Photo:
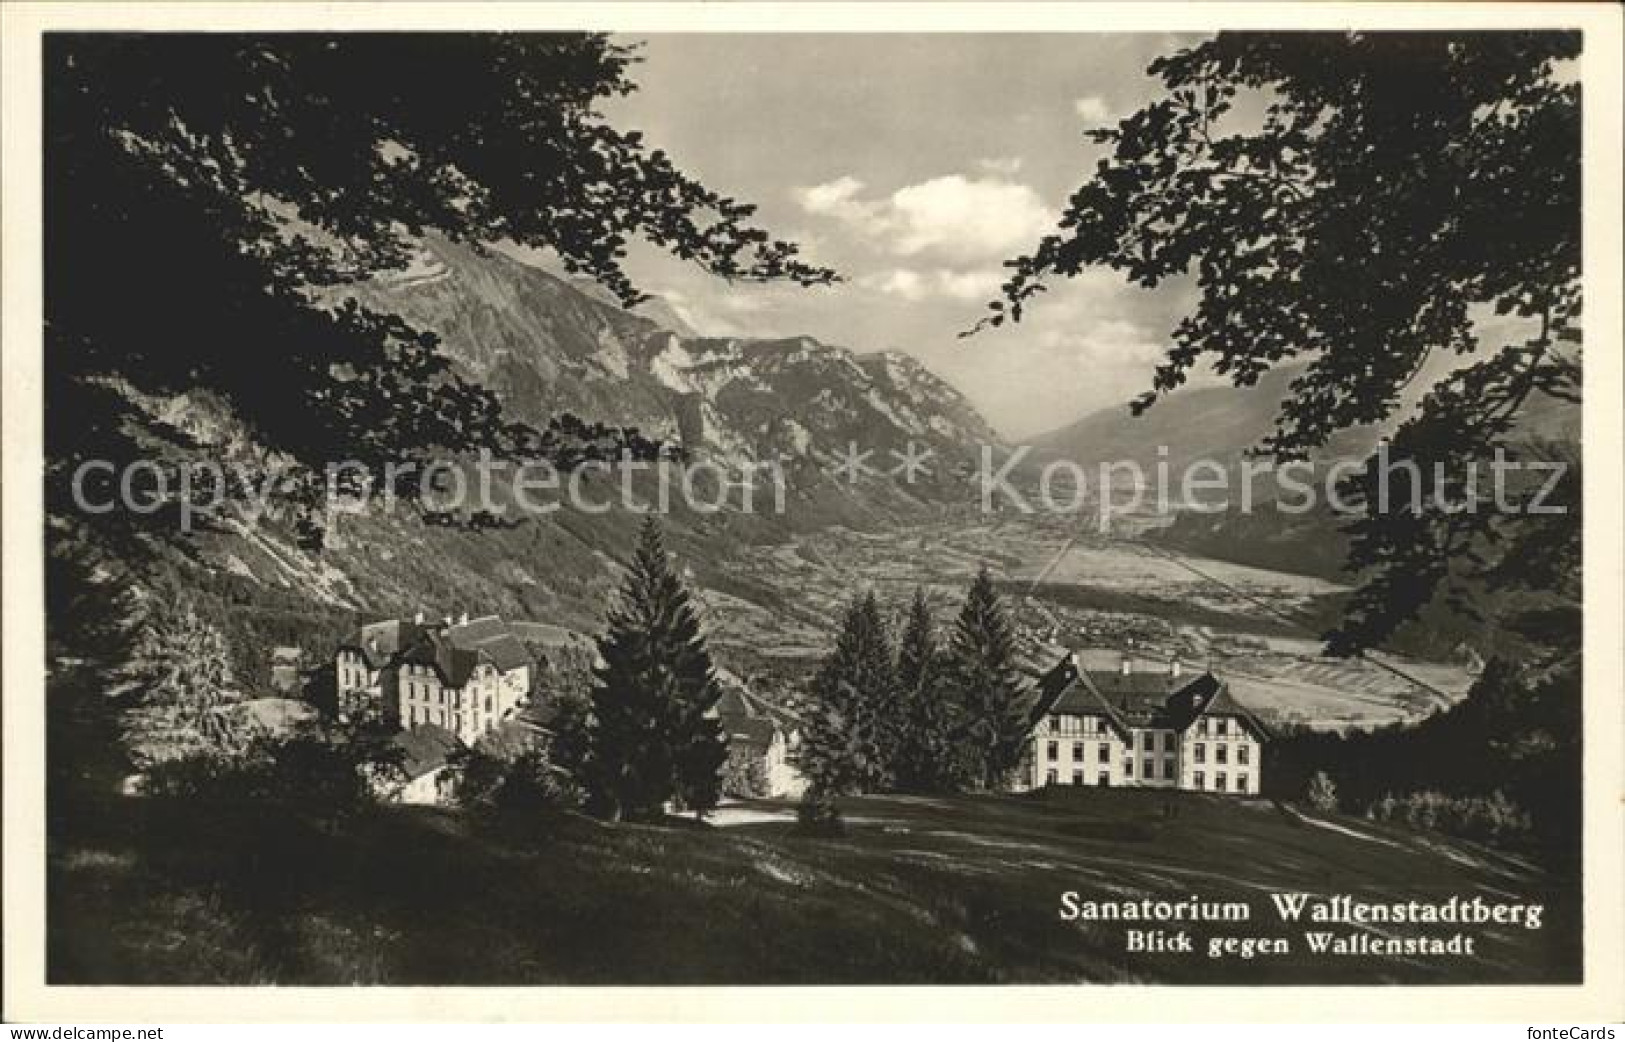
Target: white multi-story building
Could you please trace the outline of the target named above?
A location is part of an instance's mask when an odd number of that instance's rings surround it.
[[[1052,785],[1145,787],[1249,795],[1259,794],[1262,782],[1262,751],[1269,734],[1263,724],[1231,695],[1227,685],[1209,672],[1187,673],[1176,659],[1159,669],[1137,668],[1127,656],[1116,669],[1081,669],[1076,655],[1070,655],[1040,679],[1031,713],[1032,734],[1014,786],[1018,791]]]
[[[487,616],[471,620],[465,615],[458,620],[426,625],[421,615],[411,620],[389,620],[364,626],[355,643],[341,647],[334,662],[341,713],[369,703],[377,706],[386,718],[405,730],[429,723],[443,728],[468,746],[516,715],[529,698],[533,662],[523,643],[499,616]]]

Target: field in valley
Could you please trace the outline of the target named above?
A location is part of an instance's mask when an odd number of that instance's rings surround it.
[[[1322,579],[1167,553],[1131,536],[1105,536],[1030,519],[954,519],[878,533],[861,533],[839,527],[797,537],[784,545],[746,548],[719,562],[702,591],[714,643],[725,659],[743,664],[743,673],[772,662],[804,668],[826,651],[841,609],[854,590],[871,584],[899,610],[918,584],[926,589],[944,625],[950,622],[970,579],[985,561],[1009,599],[1033,669],[1047,668],[1067,649],[1096,649],[1111,658],[1130,646],[1143,668],[1162,668],[1176,655],[1190,667],[1211,667],[1253,708],[1274,720],[1302,722],[1321,727],[1370,726],[1419,718],[1462,697],[1474,678],[1464,664],[1382,656],[1426,687],[1367,662],[1327,659],[1317,638],[1326,617],[1325,600],[1343,589]]]
[[[116,800],[49,847],[48,974],[58,984],[703,984],[1168,982],[1173,983],[1497,983],[1573,981],[1578,960],[1579,886],[1506,854],[1348,819],[1305,820],[1270,803],[1189,794],[1082,790],[1020,797],[858,798],[845,803],[849,832],[840,838],[799,837],[783,804],[726,807],[712,827],[607,826],[574,817],[537,831],[474,822],[452,811],[396,807],[333,826],[287,810]],[[1442,900],[1450,895],[1546,905],[1542,928],[1478,927],[1475,957],[1313,957],[1297,930],[1281,926],[1266,895],[1275,890],[1354,894],[1357,898]],[[1060,895],[1072,889],[1085,899],[1241,900],[1253,906],[1251,923],[1196,927],[1194,955],[1127,953],[1123,924],[1061,922]],[[1286,936],[1295,948],[1286,956],[1208,958],[1205,938],[1218,934]],[[1455,927],[1387,928],[1448,937]]]

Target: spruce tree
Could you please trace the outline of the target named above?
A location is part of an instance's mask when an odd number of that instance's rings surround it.
[[[952,739],[953,707],[945,698],[941,657],[931,612],[923,589],[916,588],[899,642],[897,669],[900,711],[894,767],[896,786],[904,791],[923,792],[948,791],[958,787],[963,772],[958,768],[959,755]]]
[[[956,735],[962,753],[974,767],[980,783],[990,789],[1002,788],[1021,759],[1027,728],[1020,681],[1015,662],[1014,634],[985,565],[970,586],[948,649],[944,668],[962,719]]]
[[[892,649],[882,613],[872,592],[854,599],[846,610],[837,643],[814,680],[807,726],[798,755],[798,764],[808,780],[810,800],[832,800],[836,796],[884,788],[890,781],[898,719],[897,686]]]
[[[593,807],[611,819],[658,820],[667,802],[674,800],[699,814],[715,806],[720,790],[720,770],[727,751],[719,720],[707,714],[721,697],[711,660],[687,591],[670,566],[657,523],[651,518],[643,525],[617,608],[609,612],[607,633],[597,642],[601,663],[594,671],[593,715],[587,771]]]
[[[227,714],[230,705],[238,700],[228,642],[218,628],[201,617],[192,604],[158,601],[149,608],[131,646],[128,658],[120,671],[120,679],[138,689],[142,703],[167,718],[168,723],[194,735],[211,752],[234,752],[241,741]]]

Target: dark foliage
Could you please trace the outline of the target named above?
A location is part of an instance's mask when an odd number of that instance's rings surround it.
[[[602,665],[595,670],[589,752],[586,766],[589,807],[612,819],[659,820],[668,801],[700,813],[717,805],[726,745],[718,720],[707,715],[722,694],[689,595],[670,564],[657,522],[651,517],[644,523],[622,590],[620,605],[610,613],[608,631],[598,642]]]
[[[837,796],[883,790],[891,784],[899,724],[898,683],[890,636],[880,606],[872,591],[856,596],[846,609],[837,642],[814,679],[805,713],[807,722],[796,757],[798,767],[808,781],[808,805],[814,807]]]
[[[956,792],[975,780],[967,769],[965,751],[955,738],[960,716],[944,674],[943,652],[938,646],[931,610],[922,588],[916,588],[899,641],[897,673],[900,720],[893,756],[896,787],[905,792]]]
[[[1313,776],[1323,773],[1333,785],[1339,809],[1351,814],[1371,814],[1384,820],[1415,821],[1428,828],[1449,827],[1451,820],[1467,822],[1452,831],[1505,840],[1526,839],[1518,816],[1528,814],[1528,836],[1548,858],[1568,860],[1578,856],[1581,836],[1581,785],[1580,670],[1578,658],[1550,668],[1521,667],[1497,658],[1491,661],[1465,700],[1418,723],[1343,734],[1284,728],[1265,749],[1265,792],[1278,798],[1300,800],[1314,793]],[[1497,792],[1511,810],[1498,819],[1492,811]],[[1440,803],[1446,800],[1468,801],[1449,808]]]
[[[555,251],[569,269],[592,275],[629,303],[640,296],[620,266],[629,239],[642,238],[726,278],[819,283],[834,278],[748,222],[753,208],[710,190],[678,171],[664,153],[605,123],[594,106],[634,88],[627,75],[634,53],[599,34],[368,33],[344,34],[52,34],[45,41],[46,341],[48,488],[53,508],[66,513],[66,483],[81,460],[132,458],[130,394],[217,396],[263,451],[299,464],[278,483],[310,539],[318,539],[319,466],[348,459],[373,468],[438,452],[491,449],[500,455],[548,449],[548,435],[506,422],[494,395],[454,373],[432,335],[348,301],[338,287],[409,262],[418,239],[431,232],[475,246],[502,240]],[[118,513],[107,525],[151,527],[163,520]],[[396,485],[410,497],[409,476]]]
[[[1011,771],[1019,764],[1028,730],[1020,676],[1016,666],[1014,633],[987,568],[983,567],[969,588],[948,647],[943,667],[947,685],[960,714],[956,741],[975,768],[976,781],[990,789],[1002,788]]]
[[[1201,361],[1245,387],[1285,361],[1306,361],[1263,448],[1281,459],[1302,458],[1339,430],[1388,420],[1433,352],[1477,357],[1426,394],[1419,412],[1394,431],[1391,454],[1424,466],[1488,460],[1531,393],[1579,399],[1580,234],[1579,85],[1556,74],[1556,64],[1579,56],[1578,32],[1439,32],[1435,33],[1227,33],[1152,63],[1164,94],[1114,125],[1090,133],[1112,152],[1072,197],[1057,230],[1018,260],[985,325],[1016,321],[1047,281],[1103,265],[1142,287],[1193,277],[1199,303],[1172,331],[1172,345],[1136,413],[1179,386]],[[1504,537],[1570,545],[1579,526],[1571,518],[1425,508],[1385,515],[1373,505],[1351,527],[1350,565],[1367,571],[1367,581],[1328,641],[1343,655],[1380,644],[1435,596],[1460,597],[1452,569],[1476,565],[1467,552]],[[1528,338],[1503,345],[1482,343],[1472,315],[1475,304],[1525,321]],[[1263,99],[1263,122],[1249,127],[1227,118],[1240,95]],[[1504,557],[1503,580],[1537,585],[1546,577]],[[1370,493],[1368,482],[1356,477],[1350,491]]]

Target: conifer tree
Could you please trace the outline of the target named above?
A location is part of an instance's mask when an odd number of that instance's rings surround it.
[[[610,612],[608,631],[597,643],[602,664],[596,669],[587,773],[592,806],[611,819],[657,820],[672,799],[699,814],[715,806],[720,790],[720,770],[727,751],[719,720],[707,715],[720,697],[712,662],[687,592],[670,566],[657,523],[651,517],[643,526],[621,594],[621,604]]]
[[[232,752],[240,742],[225,710],[240,697],[235,687],[229,646],[220,630],[200,616],[193,605],[158,602],[149,609],[133,640],[128,659],[120,671],[122,680],[138,689],[143,703],[167,717],[172,724],[192,733],[209,749],[219,752]]]
[[[897,674],[900,723],[895,751],[895,783],[904,791],[924,792],[945,791],[957,788],[961,782],[960,757],[952,738],[953,707],[946,697],[941,658],[931,611],[922,588],[916,588],[899,642]]]
[[[962,719],[956,735],[962,752],[974,767],[979,782],[990,789],[1001,788],[1019,762],[1027,728],[1015,658],[1014,634],[985,565],[970,586],[950,643],[944,668]]]
[[[837,644],[814,680],[808,723],[798,755],[798,764],[808,780],[811,797],[824,799],[855,792],[875,791],[890,782],[898,712],[896,676],[890,638],[878,603],[872,592],[855,598],[846,610]]]

